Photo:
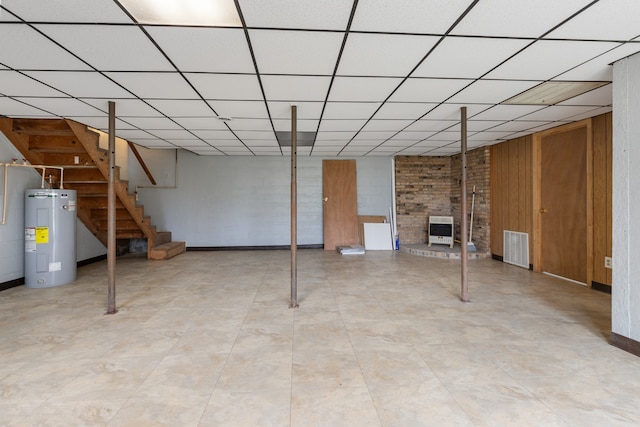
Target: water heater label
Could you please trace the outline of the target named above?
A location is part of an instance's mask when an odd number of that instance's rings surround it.
[[[26,228],[25,229],[25,252],[36,252],[36,235],[35,228],[33,227],[28,227]]]
[[[49,239],[49,227],[36,227],[35,230],[35,238],[36,244],[47,244]]]
[[[62,271],[61,262],[51,262],[53,263],[49,263],[49,272]]]

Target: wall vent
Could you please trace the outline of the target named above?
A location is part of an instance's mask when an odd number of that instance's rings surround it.
[[[524,268],[529,269],[529,250],[528,233],[517,232],[504,230],[503,262],[519,266]]]

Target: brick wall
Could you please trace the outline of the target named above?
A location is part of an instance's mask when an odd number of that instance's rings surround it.
[[[456,239],[460,240],[460,197],[461,159],[460,154],[448,157],[404,156],[395,158],[397,225],[401,244],[426,243],[427,239],[426,230],[429,216],[433,215],[454,216],[456,235]],[[473,241],[479,251],[489,251],[490,211],[490,149],[486,147],[467,152],[467,176],[469,196],[468,203],[469,215],[471,207],[471,190],[476,184],[476,194],[473,231]]]

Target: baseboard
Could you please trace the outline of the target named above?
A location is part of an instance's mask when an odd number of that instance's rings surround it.
[[[107,259],[107,255],[105,254],[106,255],[101,255],[77,262],[77,267],[79,267],[87,265]]]
[[[592,289],[609,294],[613,293],[612,292],[612,287],[609,285],[603,284],[598,282],[592,281],[591,286]]]
[[[612,332],[610,339],[610,344],[616,347],[626,351],[636,356],[640,356],[640,342],[634,340]]]
[[[214,247],[187,247],[186,250],[189,251],[239,251],[262,250],[289,250],[291,246],[287,245],[270,245],[268,246],[236,246]],[[321,244],[311,244],[309,245],[298,245],[297,248],[300,249],[323,249],[325,245]]]
[[[24,284],[24,277],[23,277],[21,278],[20,278],[9,281],[2,283],[0,283],[0,291],[3,291],[12,288],[20,286]]]

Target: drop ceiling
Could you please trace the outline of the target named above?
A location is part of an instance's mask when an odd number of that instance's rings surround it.
[[[469,149],[489,145],[612,110],[611,63],[640,51],[640,0],[359,0],[236,0],[239,26],[139,23],[122,0],[2,0],[0,7],[0,116],[40,118],[66,117],[107,132],[108,100],[116,103],[117,135],[147,148],[181,148],[199,155],[281,156],[290,154],[290,148],[277,143],[276,132],[291,131],[290,106],[297,105],[298,131],[316,133],[314,145],[297,150],[300,155],[341,156],[449,155],[460,151],[460,108],[467,107]],[[604,86],[553,105],[508,105],[503,102],[545,82],[605,82]]]

